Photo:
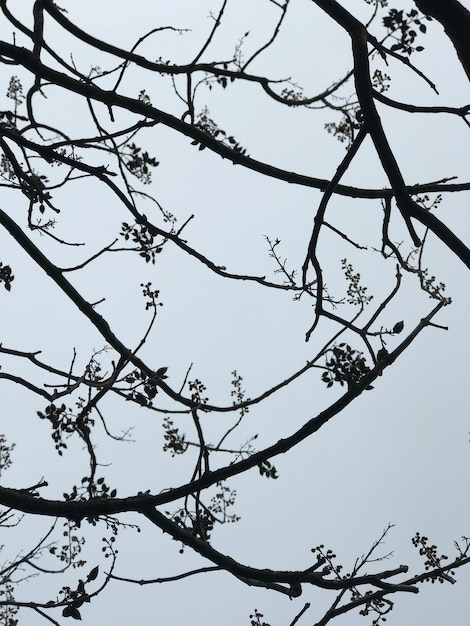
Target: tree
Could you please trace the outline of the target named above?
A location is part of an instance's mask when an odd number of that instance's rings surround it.
[[[291,622],[323,624],[353,611],[379,624],[402,596],[416,595],[424,582],[452,583],[470,559],[470,541],[464,537],[447,558],[421,530],[411,538],[424,563],[417,574],[404,565],[385,563],[381,547],[390,525],[348,571],[312,531],[311,554],[293,554],[289,568],[239,558],[240,545],[224,549],[225,526],[239,521],[235,484],[258,489],[278,479],[280,454],[292,459],[305,441],[313,442],[352,405],[367,406],[391,370],[424,334],[443,336],[450,299],[439,278],[440,258],[447,250],[463,268],[470,268],[470,252],[458,226],[439,210],[470,191],[470,181],[454,182],[443,156],[438,180],[411,183],[393,143],[402,135],[425,173],[433,168],[407,126],[425,118],[431,138],[442,122],[456,143],[468,131],[470,104],[450,103],[421,66],[421,58],[436,58],[445,40],[451,43],[452,73],[464,84],[469,72],[467,10],[455,0],[444,3],[417,1],[395,9],[385,0],[350,3],[315,0],[301,10],[292,2],[265,1],[262,8],[223,1],[207,21],[208,6],[182,2],[177,20],[167,26],[164,10],[113,2],[63,8],[50,0],[16,4],[2,0],[3,33],[14,31],[0,43],[7,101],[1,113],[2,237],[0,280],[3,285],[2,394],[5,404],[0,466],[5,481],[0,489],[1,525],[11,538],[3,553],[1,621],[12,626],[34,614],[54,625],[90,614],[108,589],[127,581],[126,594],[133,594],[133,583],[146,585],[227,574],[243,583],[295,601]],[[142,529],[147,552],[162,540],[172,560],[152,562],[153,578],[139,555],[127,572],[120,555]],[[319,39],[310,42],[317,58],[292,49],[292,18],[300,29],[300,11],[306,11]],[[326,476],[351,472],[333,452]],[[413,80],[404,100],[385,92]],[[266,624],[263,612],[246,610],[252,625]],[[327,600],[323,612],[309,600],[316,590]],[[310,494],[303,492],[292,516],[299,516]],[[320,88],[325,57],[329,61],[328,85]],[[175,23],[188,20],[200,29],[188,32]],[[284,68],[296,63],[298,76],[287,79]],[[33,456],[29,464],[15,459],[22,449]],[[233,362],[244,355],[249,377]],[[117,32],[110,6],[125,26]],[[28,584],[34,574],[36,587],[27,600]],[[364,282],[364,274],[374,283],[373,295]],[[263,233],[265,249],[254,252]],[[419,105],[422,88],[428,103]]]

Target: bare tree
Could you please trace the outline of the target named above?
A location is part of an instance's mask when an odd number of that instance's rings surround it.
[[[470,182],[454,182],[445,171],[439,180],[411,184],[405,177],[383,120],[388,110],[440,120],[448,115],[459,120],[462,133],[468,133],[470,105],[421,105],[384,95],[403,73],[433,94],[438,88],[420,68],[419,53],[427,49],[426,29],[432,17],[441,23],[457,54],[452,72],[469,71],[469,12],[458,2],[415,1],[416,8],[394,8],[385,0],[352,3],[318,0],[311,3],[318,20],[327,20],[349,40],[349,66],[317,93],[280,74],[270,75],[261,68],[283,37],[294,2],[265,0],[270,33],[253,41],[248,32],[238,31],[229,57],[219,35],[230,25],[231,5],[225,0],[184,49],[185,61],[165,59],[165,46],[187,35],[182,27],[146,23],[144,9],[140,18],[144,33],[131,45],[111,42],[95,21],[93,32],[76,6],[62,7],[51,0],[17,3],[1,1],[3,36],[0,49],[7,103],[0,112],[1,188],[0,224],[25,258],[18,264],[1,251],[2,307],[12,302],[38,329],[33,346],[1,337],[2,385],[19,398],[34,399],[38,426],[51,433],[59,470],[40,470],[36,483],[0,487],[1,526],[30,538],[28,519],[51,518],[51,527],[4,561],[1,570],[0,623],[14,626],[28,610],[57,625],[63,616],[80,619],[86,605],[111,584],[160,584],[210,572],[227,572],[243,583],[298,599],[317,587],[332,601],[322,615],[308,603],[300,605],[291,623],[323,624],[352,610],[369,616],[375,625],[392,609],[397,595],[415,594],[423,581],[454,583],[454,571],[470,562],[470,543],[465,537],[448,559],[420,532],[412,540],[425,562],[419,574],[409,574],[407,565],[385,568],[378,550],[389,528],[346,573],[331,550],[317,545],[310,567],[285,570],[252,566],[217,548],[216,528],[239,520],[232,478],[255,470],[267,479],[277,479],[276,458],[311,438],[387,373],[420,334],[445,330],[438,315],[450,302],[443,283],[429,274],[427,248],[448,250],[470,268],[470,248],[435,210],[451,194],[469,192]],[[208,277],[246,290],[248,300],[273,293],[311,317],[297,340],[312,346],[310,358],[286,375],[281,361],[270,365],[278,379],[249,398],[242,375],[234,368],[228,392],[218,390],[219,400],[208,400],[219,380],[216,364],[211,364],[216,383],[194,374],[176,325],[171,331],[172,361],[163,360],[152,342],[159,328],[161,282],[167,281],[185,300],[188,317],[195,297],[207,298],[208,317],[219,287],[204,295],[180,271],[181,257]],[[224,197],[207,187],[195,211],[168,206],[172,191],[193,184],[199,167],[225,178],[224,186],[240,185],[239,171],[319,192],[310,233],[292,244],[304,259],[296,266],[284,252],[284,234],[266,235],[263,250],[273,269],[246,271],[245,241],[237,242],[239,269],[214,259],[211,231],[197,232],[198,211],[224,212]],[[318,136],[327,132],[339,158],[330,164],[331,177],[323,178],[256,156],[256,142],[267,130],[251,133],[253,145],[239,138],[208,109],[211,94],[241,94],[255,94],[254,108],[275,106],[291,115],[303,115]],[[199,568],[139,581],[119,570],[117,545],[128,527],[153,527],[201,557]],[[133,473],[124,459],[129,443],[147,445],[130,431],[143,414],[164,428],[154,442],[154,455],[184,462],[185,477],[160,473],[154,480],[147,465],[133,474],[134,492],[108,478],[110,448],[124,475]],[[263,406],[300,383],[319,387],[308,418],[291,402],[292,425],[287,435],[272,441]],[[387,187],[350,185],[342,182],[370,142],[388,183]],[[377,292],[370,295],[354,265],[357,258],[382,274]],[[82,554],[91,528],[104,529],[103,548],[92,553],[91,569]],[[24,600],[25,583],[32,575],[44,578],[43,599]],[[59,336],[42,330],[49,324],[66,327],[68,357],[55,356]],[[82,328],[59,318],[61,306],[94,329],[93,339],[82,341]],[[352,228],[330,207],[339,196],[349,203],[356,223]],[[3,437],[0,442],[1,478],[12,463],[12,442]],[[262,437],[248,436],[247,413],[261,415]],[[367,225],[359,210],[364,203],[373,204],[380,218]],[[22,308],[13,297],[20,288],[26,293],[41,290]],[[403,286],[418,297],[412,307],[404,308]],[[224,332],[240,337],[244,329],[227,320]],[[136,287],[142,292],[141,315],[134,318],[135,294]],[[3,420],[22,420],[21,409],[7,409]],[[191,330],[212,342],[211,325]],[[74,582],[58,588],[53,574],[67,575]],[[47,307],[49,319],[38,323],[36,307]],[[28,281],[28,276],[44,276],[44,289]],[[345,290],[334,276],[339,267],[346,282]],[[264,623],[257,610],[250,617],[252,625]],[[324,59],[304,59],[314,70]],[[59,469],[69,460],[76,474]],[[102,341],[103,348],[90,349],[90,341]],[[275,344],[279,331],[275,326],[269,336]],[[283,129],[276,126],[277,141],[282,142]],[[163,167],[173,168],[153,182]],[[121,3],[130,16],[135,6]],[[102,3],[111,12],[115,3]]]

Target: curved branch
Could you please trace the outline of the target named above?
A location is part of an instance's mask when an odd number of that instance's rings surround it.
[[[440,301],[436,306],[399,345],[396,349],[388,354],[356,384],[350,386],[347,392],[325,410],[309,420],[293,434],[254,454],[247,458],[220,469],[205,473],[202,477],[188,484],[175,488],[171,488],[159,495],[139,495],[126,498],[104,499],[99,498],[82,502],[68,502],[49,500],[34,496],[24,491],[0,487],[0,504],[13,509],[37,515],[64,517],[76,520],[103,515],[109,515],[132,511],[142,512],[149,508],[165,504],[183,498],[192,493],[206,489],[218,482],[242,473],[257,466],[264,461],[280,454],[285,453],[316,432],[335,416],[343,410],[370,386],[406,349],[431,321],[445,304]]]
[[[11,58],[32,72],[38,74],[43,78],[65,89],[103,103],[110,107],[116,106],[163,124],[192,139],[235,164],[239,164],[251,170],[279,180],[325,191],[331,181],[284,170],[253,159],[236,151],[213,138],[195,126],[188,124],[173,116],[141,101],[101,89],[95,85],[83,83],[64,74],[37,62],[29,50],[0,41],[0,53]],[[335,194],[356,198],[373,199],[382,199],[394,195],[393,189],[374,189],[358,188],[346,185],[336,185]],[[439,192],[440,193],[470,190],[470,182],[457,184],[426,183],[410,185],[405,188],[410,194]],[[44,158],[57,158],[48,147],[42,147]]]

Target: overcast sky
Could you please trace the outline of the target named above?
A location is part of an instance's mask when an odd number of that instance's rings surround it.
[[[438,242],[429,240],[424,259],[454,302],[435,319],[449,330],[427,329],[373,387],[313,437],[274,461],[280,479],[269,482],[254,471],[229,482],[237,491],[236,512],[242,520],[214,530],[213,546],[245,564],[276,569],[302,569],[313,564],[311,549],[321,543],[335,551],[346,572],[390,523],[395,525],[377,557],[393,552],[383,570],[408,562],[412,574],[423,568],[410,539],[419,530],[442,552],[453,556],[453,541],[469,533],[468,481],[469,477],[468,276],[461,263]],[[154,332],[141,352],[152,367],[168,366],[169,383],[178,390],[191,363],[191,377],[204,381],[211,403],[231,404],[231,371],[240,372],[248,397],[255,397],[303,366],[331,336],[331,325],[325,323],[307,344],[303,338],[313,319],[312,302],[250,283],[225,281],[168,244],[153,266],[130,254],[109,254],[70,279],[90,303],[106,298],[97,308],[124,342],[135,347],[149,322],[139,284],[152,281],[163,303]],[[148,191],[183,224],[194,213],[184,232],[188,243],[230,271],[276,278],[264,236],[282,239],[281,252],[289,268],[300,271],[321,192],[280,182],[235,166],[206,150],[200,153],[188,140],[161,126],[142,135],[143,147],[160,162]],[[295,602],[272,591],[247,587],[223,572],[161,586],[112,584],[82,612],[83,624],[192,624],[196,626],[249,626],[249,614],[257,607],[271,626],[287,626],[307,601],[312,605],[299,624],[314,625],[335,597],[308,587]],[[331,112],[283,108],[272,101],[255,85],[234,85],[227,89],[201,87],[195,102],[255,158],[292,171],[330,178],[344,154],[344,146],[324,131],[324,123],[335,120]],[[15,276],[11,294],[0,292],[0,341],[7,347],[41,352],[41,358],[67,371],[75,348],[77,372],[105,341],[5,233],[0,230],[0,260],[12,266]],[[192,30],[179,34],[168,30],[144,42],[139,53],[180,63],[191,61],[213,25],[208,12],[219,10],[215,2],[182,0],[167,2],[65,2],[69,19],[97,36],[127,49],[151,27],[169,25]],[[278,42],[252,65],[251,72],[281,79],[290,77],[312,96],[350,69],[349,38],[308,0],[293,0]],[[162,453],[163,435],[160,416],[110,400],[104,407],[110,429],[117,434],[132,426],[132,443],[115,443],[103,436],[97,443],[102,472],[121,497],[149,489],[154,493],[189,480],[194,457],[173,459]],[[47,478],[43,497],[59,498],[85,475],[88,461],[80,443],[71,441],[68,455],[56,456],[48,425],[35,415],[46,403],[2,380],[2,432],[16,444],[13,467],[4,476],[6,486],[23,487]],[[469,181],[469,129],[450,116],[414,116],[381,108],[384,124],[408,185],[457,175],[459,183]],[[347,289],[339,261],[347,256],[378,303],[394,286],[395,267],[371,249],[381,247],[381,203],[336,196],[328,209],[329,219],[370,250],[359,253],[330,233],[320,245],[329,291],[341,298]],[[61,267],[71,267],[111,242],[129,216],[115,198],[92,183],[77,181],[53,193],[61,212],[55,234],[70,241],[87,242],[86,248],[65,247],[37,234],[28,234]],[[342,389],[326,389],[316,370],[253,410],[229,442],[236,447],[255,434],[260,449],[289,434],[340,396]],[[470,101],[468,82],[439,26],[431,24],[422,42],[427,50],[413,58],[438,86],[439,97],[414,74],[395,63],[384,69],[393,77],[389,97],[416,104],[465,105]],[[139,579],[169,576],[209,564],[166,536],[142,523],[142,533],[129,529],[120,533],[117,575]],[[468,619],[470,571],[457,572],[458,585],[423,585],[419,595],[397,596],[388,624],[467,626]],[[246,31],[243,50],[246,58],[271,35],[279,10],[269,0],[238,0],[228,7],[224,22],[203,60],[228,59]],[[49,86],[35,101],[39,119],[59,125],[76,138],[94,131],[82,101]],[[143,87],[155,106],[179,116],[185,111],[168,81],[134,70],[122,82],[119,93],[136,97]],[[402,292],[382,321],[385,326],[403,319],[408,330],[430,311],[434,303],[418,292],[416,280],[406,279]],[[85,73],[92,66],[109,67],[110,58],[74,41],[48,20],[45,33],[51,44]],[[372,146],[366,144],[343,182],[376,188],[388,185]],[[437,214],[468,243],[470,239],[469,195],[445,195]],[[80,575],[75,571],[62,578],[30,581],[19,588],[18,600],[49,600]],[[35,541],[49,521],[33,520],[12,531],[3,528],[1,542],[10,553]],[[24,199],[3,189],[1,207],[26,227]],[[87,567],[107,566],[100,553],[101,528],[88,530]],[[236,418],[210,414],[203,422],[214,442]],[[2,356],[0,366],[25,377],[36,375],[27,366]],[[32,1],[10,6],[30,26]],[[365,20],[371,7],[358,0],[347,5]],[[336,622],[350,626],[366,621],[352,612]],[[397,218],[393,223],[395,240],[406,240],[407,234]],[[45,624],[39,616],[24,614],[20,624]],[[3,66],[3,94],[15,68]],[[142,203],[142,211],[155,220],[159,217],[150,203]],[[96,106],[102,123],[113,129],[104,107]],[[115,356],[111,351],[101,356],[104,371]],[[115,111],[117,126],[131,116]],[[190,433],[187,415],[176,422]]]

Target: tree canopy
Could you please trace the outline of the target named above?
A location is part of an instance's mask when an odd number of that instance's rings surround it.
[[[432,357],[445,343],[452,307],[461,312],[467,288],[461,284],[454,305],[447,285],[470,268],[467,214],[470,51],[470,12],[457,0],[261,1],[144,3],[34,0],[18,3],[1,0],[3,89],[0,117],[0,287],[0,380],[2,397],[0,519],[3,535],[0,598],[0,624],[65,623],[67,618],[115,622],[125,605],[138,604],[139,587],[153,589],[146,622],[184,623],[182,609],[205,602],[204,624],[244,622],[256,626],[339,623],[344,616],[379,625],[401,601],[417,615],[423,607],[419,591],[437,582],[450,589],[470,561],[470,539],[444,528],[449,547],[438,547],[422,526],[409,536],[406,551],[393,544],[392,520],[385,518],[374,536],[368,536],[374,508],[395,501],[388,484],[405,494],[394,520],[414,515],[421,484],[404,457],[415,454],[423,480],[442,474],[445,491],[460,480],[454,451],[444,448],[420,456],[441,431],[430,431],[428,441],[421,425],[445,400],[449,414],[440,415],[452,446],[463,437],[450,418],[463,409],[452,395],[447,375],[463,381],[465,354],[446,364]],[[396,443],[389,417],[406,394],[422,398],[422,408],[396,420]],[[216,610],[220,588],[246,603],[230,622],[230,607]],[[337,554],[328,529],[344,534],[354,556]],[[358,547],[354,523],[365,527],[369,545]],[[389,459],[399,441],[403,458]],[[280,598],[283,613],[270,613]]]

